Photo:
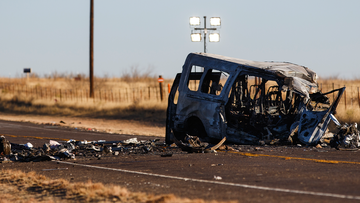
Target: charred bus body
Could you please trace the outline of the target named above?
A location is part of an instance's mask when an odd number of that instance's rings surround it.
[[[225,137],[231,142],[241,144],[258,144],[260,140],[270,140],[289,141],[295,137],[305,144],[316,144],[324,134],[342,95],[345,88],[338,89],[324,94],[318,90],[317,78],[316,73],[306,67],[286,62],[258,62],[205,53],[190,53],[187,57],[181,73],[176,76],[169,96],[167,113],[166,134],[166,142],[170,144],[175,137],[178,141],[184,138],[186,134],[197,136],[203,139],[210,139],[219,140]],[[335,99],[331,104],[326,95],[332,93],[338,93]]]

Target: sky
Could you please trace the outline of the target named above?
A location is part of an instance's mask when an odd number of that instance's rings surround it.
[[[220,42],[207,42],[207,52],[237,58],[258,61],[286,61],[305,66],[313,70],[321,77],[336,77],[346,79],[360,78],[360,70],[357,63],[360,56],[360,21],[360,0],[251,0],[224,0],[220,1],[184,0],[179,1],[157,0],[135,0],[131,1],[119,0],[94,0],[94,68],[95,76],[119,77],[135,66],[141,73],[150,70],[155,75],[162,75],[166,78],[173,78],[181,69],[187,55],[192,52],[203,52],[203,42],[191,42],[190,36],[192,28],[189,24],[189,17],[199,16],[203,27],[203,17],[221,17]],[[0,0],[0,77],[24,77],[23,68],[31,68],[32,72],[42,76],[57,73],[89,74],[89,24],[90,0]]]

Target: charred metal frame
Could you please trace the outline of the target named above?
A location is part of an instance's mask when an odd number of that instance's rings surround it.
[[[341,88],[324,94],[317,90],[316,73],[305,67],[285,62],[256,62],[203,53],[190,53],[185,62],[182,73],[177,74],[170,92],[167,111],[166,138],[166,143],[172,143],[174,136],[178,140],[183,139],[187,134],[210,140],[220,140],[226,137],[228,141],[241,144],[258,144],[260,140],[277,140],[281,142],[288,142],[294,140],[294,135],[304,144],[316,144],[324,133],[330,121],[330,116],[335,110],[345,89]],[[339,92],[334,102],[330,104],[326,95],[335,92]],[[193,80],[199,81],[196,88],[191,90],[188,83]],[[223,73],[229,74],[225,84],[220,85]],[[199,72],[191,72],[193,66],[200,66],[203,70]],[[252,82],[254,77],[259,78],[257,83]]]

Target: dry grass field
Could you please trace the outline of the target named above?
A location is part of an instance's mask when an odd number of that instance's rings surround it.
[[[167,103],[168,90],[164,86],[163,96],[163,102],[160,98],[159,85],[156,78],[133,79],[135,80],[113,78],[109,79],[105,78],[95,78],[95,99],[89,98],[89,83],[83,79],[53,78],[48,79],[44,78],[27,78],[16,79],[0,78],[0,111],[6,113],[25,114],[48,115],[113,119],[123,119],[152,122],[157,125],[164,125]],[[165,80],[164,84],[170,84],[172,80]]]
[[[101,183],[94,183],[90,182],[82,183],[74,183],[61,179],[51,179],[33,172],[26,173],[19,171],[2,170],[0,173],[0,203],[27,202],[41,202],[45,203],[62,202],[123,202],[130,203],[134,202],[163,203],[177,202],[188,203],[206,203],[204,202],[221,203],[217,201],[206,201],[198,199],[193,200],[175,197],[174,195],[156,195],[141,193],[137,193],[131,192],[124,188],[114,185],[104,185]]]
[[[337,88],[346,87],[346,90],[344,94],[341,99],[335,115],[341,123],[353,123],[355,122],[360,123],[360,90],[359,92],[360,84],[360,79],[349,80],[345,80],[330,78],[321,79],[320,77],[319,84],[319,88],[325,93]],[[336,95],[330,94],[328,96],[331,102],[334,95],[336,98]]]

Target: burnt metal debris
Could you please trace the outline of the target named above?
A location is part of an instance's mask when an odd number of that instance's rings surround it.
[[[166,153],[167,154],[171,153],[171,147],[167,146],[164,142],[159,142],[160,139],[148,140],[143,140],[139,141],[135,138],[119,141],[108,141],[104,140],[92,141],[77,141],[72,139],[66,142],[59,142],[52,140],[40,147],[34,148],[31,143],[21,144],[11,143],[3,136],[1,136],[0,155],[1,161],[10,161],[33,162],[57,160],[72,159],[83,157],[88,158],[94,158],[101,159],[102,156],[111,155],[117,156],[121,154],[141,154],[152,153],[161,155]]]
[[[35,148],[31,143],[21,144],[10,143],[4,136],[0,136],[1,141],[0,146],[0,163],[12,161],[27,162],[52,161],[70,159],[102,159],[102,157],[125,155],[141,155],[148,154],[159,155],[162,157],[170,157],[174,154],[189,153],[216,153],[216,150],[225,151],[243,151],[247,152],[256,151],[266,151],[281,150],[278,140],[264,141],[258,143],[263,146],[255,145],[240,145],[228,143],[225,146],[226,137],[214,145],[210,143],[202,142],[199,137],[187,135],[185,140],[177,140],[171,145],[159,141],[159,139],[138,141],[137,138],[133,138],[121,141],[108,141],[104,140],[92,141],[77,141],[72,139],[66,142],[59,142],[52,140],[40,147]],[[356,122],[350,125],[346,124],[342,125],[338,124],[338,132],[334,134],[329,132],[320,140],[320,144],[312,148],[308,145],[304,147],[310,150],[314,149],[318,151],[324,152],[331,149],[346,150],[358,150],[360,147],[360,137]],[[292,145],[296,148],[304,146],[302,144]],[[328,149],[320,149],[324,147]]]
[[[160,142],[160,139],[148,140],[143,140],[139,141],[135,138],[119,141],[108,141],[104,140],[92,141],[77,141],[72,139],[66,142],[59,142],[52,140],[40,147],[35,148],[31,143],[21,144],[11,143],[3,136],[1,136],[0,155],[0,161],[8,161],[33,162],[59,160],[82,158],[93,158],[100,159],[104,156],[114,156],[134,154],[152,154],[159,155],[162,157],[170,157],[175,153],[212,153],[221,146],[222,146],[226,139],[221,140],[218,144],[214,145],[208,143],[200,142],[199,138],[192,136],[187,136],[187,142],[177,141],[177,145],[168,145],[164,142]]]
[[[357,128],[357,123],[351,124],[350,125],[346,123],[343,125],[338,125],[338,133],[335,134],[330,144],[334,147],[338,149],[343,150],[356,149],[360,147],[360,138],[359,131]]]
[[[215,152],[215,150],[219,148],[226,140],[226,137],[223,138],[218,144],[214,145],[212,145],[208,143],[201,142],[199,138],[195,136],[193,136],[187,135],[185,138],[185,144],[182,140],[178,141],[175,137],[174,140],[175,144],[184,151],[191,153],[196,152],[194,153],[199,153],[203,152],[204,153]]]
[[[334,116],[336,108],[346,87],[325,93],[321,92],[318,87],[316,73],[306,67],[286,62],[258,62],[205,53],[189,53],[183,67],[182,72],[177,74],[169,95],[166,126],[166,142],[170,144],[177,141],[186,141],[187,135],[196,136],[203,140],[211,142],[217,141],[226,137],[227,141],[237,144],[290,144],[317,145],[324,135],[331,120],[336,120]],[[330,102],[327,95],[334,94],[334,101]]]
[[[27,162],[54,161],[59,160],[86,158],[84,159],[101,159],[105,156],[133,155],[146,154],[160,155],[162,157],[170,157],[174,154],[189,153],[216,153],[216,150],[227,151],[246,151],[244,152],[273,150],[272,146],[278,146],[277,140],[266,141],[261,141],[259,144],[264,146],[244,145],[240,145],[228,143],[225,146],[226,136],[216,144],[209,143],[201,141],[199,137],[187,135],[184,140],[178,140],[174,138],[174,143],[169,145],[164,142],[160,142],[160,139],[148,140],[143,140],[139,141],[135,138],[119,141],[108,141],[104,140],[92,141],[77,141],[72,139],[65,142],[59,142],[52,140],[40,147],[34,147],[31,143],[21,144],[10,143],[4,136],[0,136],[0,163],[12,161]],[[350,124],[338,125],[338,131],[336,134],[328,133],[320,140],[321,145],[314,147],[315,149],[324,147],[341,150],[358,150],[360,147],[360,136],[356,123],[349,125]],[[302,147],[301,143],[293,146],[296,147]]]

